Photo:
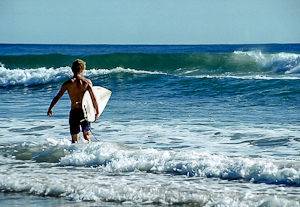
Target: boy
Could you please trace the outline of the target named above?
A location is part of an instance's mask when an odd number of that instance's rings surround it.
[[[98,105],[93,92],[92,87],[92,82],[88,79],[83,76],[83,73],[86,68],[86,63],[80,59],[76,59],[72,65],[73,77],[62,85],[61,88],[57,94],[53,99],[48,109],[47,115],[52,116],[53,114],[52,109],[58,101],[63,95],[66,90],[69,95],[71,102],[71,110],[69,115],[69,119],[70,131],[72,139],[72,143],[78,142],[79,139],[80,125],[82,129],[84,140],[90,141],[91,134],[90,131],[90,123],[84,119],[84,116],[82,108],[82,101],[84,93],[88,90],[91,96],[92,100],[96,113],[96,119],[99,115]]]

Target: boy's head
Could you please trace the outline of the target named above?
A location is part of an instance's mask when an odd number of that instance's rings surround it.
[[[77,59],[73,62],[72,67],[72,71],[75,75],[78,74],[82,73],[84,71],[86,67],[86,63],[82,60],[81,59]]]

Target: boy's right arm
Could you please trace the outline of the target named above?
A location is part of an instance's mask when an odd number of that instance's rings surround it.
[[[64,93],[67,89],[66,84],[63,84],[56,96],[55,96],[51,102],[51,103],[48,109],[47,114],[48,116],[52,116],[53,114],[52,109],[58,101],[63,95]]]

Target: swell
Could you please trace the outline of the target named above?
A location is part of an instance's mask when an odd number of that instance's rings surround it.
[[[91,69],[86,72],[87,77],[93,80],[95,85],[100,85],[107,81],[105,85],[110,85],[112,80],[116,80],[129,81],[137,86],[144,85],[144,89],[152,86],[148,90],[154,91],[153,84],[161,87],[168,91],[166,95],[167,97],[171,94],[176,94],[181,97],[195,97],[208,96],[210,97],[222,95],[230,96],[243,95],[244,98],[255,99],[263,100],[267,101],[270,96],[276,98],[272,101],[279,100],[277,101],[288,100],[292,103],[297,102],[299,91],[299,81],[300,77],[287,75],[278,75],[274,76],[266,75],[229,75],[231,74],[210,75],[172,74],[159,71],[141,70],[117,67],[112,69]],[[28,69],[18,69],[10,70],[0,65],[0,89],[6,89],[12,87],[40,87],[46,84],[50,85],[63,82],[70,78],[72,74],[70,67],[50,68]],[[121,84],[120,87],[126,87],[126,85]]]
[[[230,54],[144,54],[140,53],[134,54],[118,53],[120,54],[106,54],[100,55],[78,56],[73,56],[57,54],[39,55],[4,56],[0,56],[0,62],[4,64],[8,68],[12,69],[21,68],[39,68],[44,67],[48,68],[52,67],[56,68],[58,67],[70,65],[75,58],[80,58],[86,61],[88,68],[105,68],[109,69],[117,67],[153,70],[162,70],[166,71],[170,70],[172,71],[179,68],[196,68],[196,67],[205,69],[214,68],[218,68],[231,69],[239,67],[249,67],[257,69],[255,62],[244,62],[243,64],[235,63],[231,63],[230,58]]]
[[[103,68],[110,69],[118,67],[129,68],[140,70],[153,70],[170,73],[177,73],[176,70],[183,70],[184,73],[188,74],[197,71],[197,75],[202,74],[210,74],[208,75],[229,73],[233,74],[246,73],[290,73],[292,74],[300,72],[300,55],[295,53],[263,53],[259,51],[253,51],[245,52],[238,51],[231,53],[186,53],[164,54],[129,53],[118,53],[97,55],[77,56],[57,54],[37,55],[26,55],[4,56],[0,56],[0,62],[5,65],[6,68],[13,69],[20,68],[20,69],[53,68],[63,67],[71,64],[74,59],[81,58],[87,62],[87,68]]]
[[[0,56],[0,87],[4,87],[18,85],[33,85],[46,84],[65,80],[72,75],[71,69],[68,65],[76,58],[81,58],[87,61],[87,75],[91,77],[98,77],[105,74],[118,74],[122,73],[139,75],[143,74],[152,75],[168,75],[180,77],[223,79],[258,79],[262,80],[279,79],[299,79],[300,67],[300,55],[293,53],[283,53],[267,54],[257,51],[253,51],[245,52],[238,51],[231,53],[218,53],[162,54],[140,54],[142,53],[130,54],[126,53],[82,56],[74,56],[54,54],[44,55]]]

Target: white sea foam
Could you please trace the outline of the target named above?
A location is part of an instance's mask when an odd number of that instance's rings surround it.
[[[17,85],[24,85],[26,86],[31,85],[48,84],[46,83],[58,82],[66,79],[72,76],[71,68],[67,66],[66,67],[52,68],[45,68],[45,67],[34,69],[8,69],[2,64],[0,64],[0,87],[12,86]],[[86,75],[90,77],[108,74],[124,73],[137,74],[147,74],[151,75],[166,74],[161,72],[156,71],[152,71],[138,70],[127,68],[127,69],[120,67],[110,69],[92,69],[86,71]]]
[[[240,52],[238,51],[234,53],[240,62],[243,57],[251,58],[263,66],[271,66],[276,71],[284,71],[286,75],[261,75],[257,74],[249,75],[222,74],[218,75],[188,75],[191,73],[196,73],[199,69],[188,70],[183,72],[184,76],[200,78],[215,78],[222,79],[226,78],[243,79],[258,79],[262,80],[283,79],[289,80],[300,79],[300,77],[294,74],[299,74],[300,68],[300,55],[287,53],[269,54],[264,54],[260,52]],[[22,68],[18,69],[9,69],[0,63],[0,87],[19,85],[23,85],[27,86],[32,85],[36,85],[62,81],[72,76],[72,73],[70,67],[48,68],[27,69]],[[138,70],[127,68],[117,67],[112,69],[91,69],[86,71],[86,75],[90,77],[112,74],[123,73],[157,75],[168,75],[168,73],[157,71]]]
[[[203,178],[199,179],[190,179],[184,176],[178,177],[171,177],[158,174],[142,173],[136,172],[133,174],[107,174],[103,173],[96,168],[77,168],[76,173],[67,168],[51,166],[45,167],[45,165],[40,166],[35,163],[20,163],[14,167],[0,168],[0,189],[4,192],[24,192],[28,194],[43,196],[61,197],[75,201],[93,201],[99,204],[106,201],[131,205],[152,204],[191,204],[197,206],[260,206],[280,206],[299,206],[300,204],[298,200],[292,197],[286,197],[285,192],[290,191],[297,195],[297,190],[291,190],[276,186],[266,186],[256,185],[257,190],[252,189],[254,184],[248,183],[240,183],[240,185],[230,185],[230,182],[222,183],[216,180]]]
[[[65,166],[98,166],[105,171],[110,172],[124,172],[143,171],[157,173],[168,173],[192,176],[213,177],[224,179],[240,179],[253,182],[279,184],[293,185],[300,186],[300,171],[298,162],[286,165],[277,161],[273,162],[269,160],[261,159],[252,159],[240,157],[230,157],[222,155],[211,154],[193,150],[169,150],[145,149],[135,149],[123,148],[118,145],[110,143],[95,143],[95,144],[83,146],[77,149],[72,153],[61,158],[60,165]]]
[[[243,180],[249,182],[275,184],[281,184],[291,186],[300,186],[300,162],[296,160],[270,160],[270,158],[251,158],[240,156],[233,157],[220,154],[214,154],[195,149],[172,149],[164,150],[149,148],[143,148],[129,147],[120,144],[105,142],[95,142],[88,144],[83,144],[71,145],[68,140],[62,140],[48,139],[47,145],[40,145],[36,144],[9,146],[7,149],[3,149],[7,157],[10,153],[13,158],[24,160],[34,160],[40,162],[46,162],[50,163],[59,161],[59,166],[71,166],[82,167],[97,166],[102,172],[113,173],[125,173],[139,171],[153,173],[180,175],[196,177],[212,177],[227,180]]]
[[[51,68],[47,68],[29,69],[17,69],[11,70],[6,68],[2,65],[0,65],[0,86],[5,87],[5,86],[16,85],[34,85],[43,84],[47,83],[60,81],[64,79],[65,79],[71,75],[71,71],[69,67],[62,67],[58,69]]]
[[[276,72],[284,72],[287,74],[295,74],[299,73],[299,69],[295,69],[299,67],[300,67],[300,54],[282,52],[273,54],[262,53],[261,51],[249,51],[245,52],[241,51],[235,51],[234,54],[235,59],[238,61],[248,60],[249,57],[259,64],[265,67],[270,67]]]
[[[157,71],[153,71],[139,70],[127,68],[126,69],[121,67],[115,67],[117,68],[109,69],[91,69],[86,71],[87,75],[100,75],[107,74],[120,73],[124,73],[141,74],[160,75],[167,75],[167,73]]]
[[[120,122],[103,120],[92,125],[96,138],[119,143],[127,143],[131,146],[137,147],[142,146],[150,148],[180,148],[195,147],[213,153],[221,153],[230,156],[245,156],[249,155],[254,156],[258,153],[263,156],[283,157],[287,156],[291,159],[297,158],[300,144],[297,140],[299,133],[299,127],[293,124],[260,124],[256,125],[250,124],[238,124],[230,123],[224,126],[216,126],[210,123],[209,117],[203,117],[196,120],[186,120],[183,124],[180,120],[172,119],[167,122],[158,120],[154,123],[138,120],[131,120],[127,122]],[[9,120],[3,119],[2,121],[7,128],[0,129],[0,134],[10,134],[2,140],[6,142],[25,141],[34,141],[39,142],[51,138],[68,138],[68,140],[63,140],[64,144],[69,144],[68,121],[67,119],[26,120],[26,122],[16,119]],[[45,127],[45,130],[35,132],[35,127]],[[52,145],[61,140],[57,139],[48,142]],[[67,117],[67,111],[64,116]],[[268,148],[271,150],[263,150]]]
[[[286,75],[278,76],[260,75],[250,75],[252,76],[246,75],[196,75],[192,76],[187,76],[190,77],[202,79],[206,78],[209,79],[233,79],[250,80],[299,80],[300,78],[300,77],[296,76],[290,76]]]
[[[286,74],[296,74],[300,73],[300,65],[299,65],[295,67],[286,72]]]

